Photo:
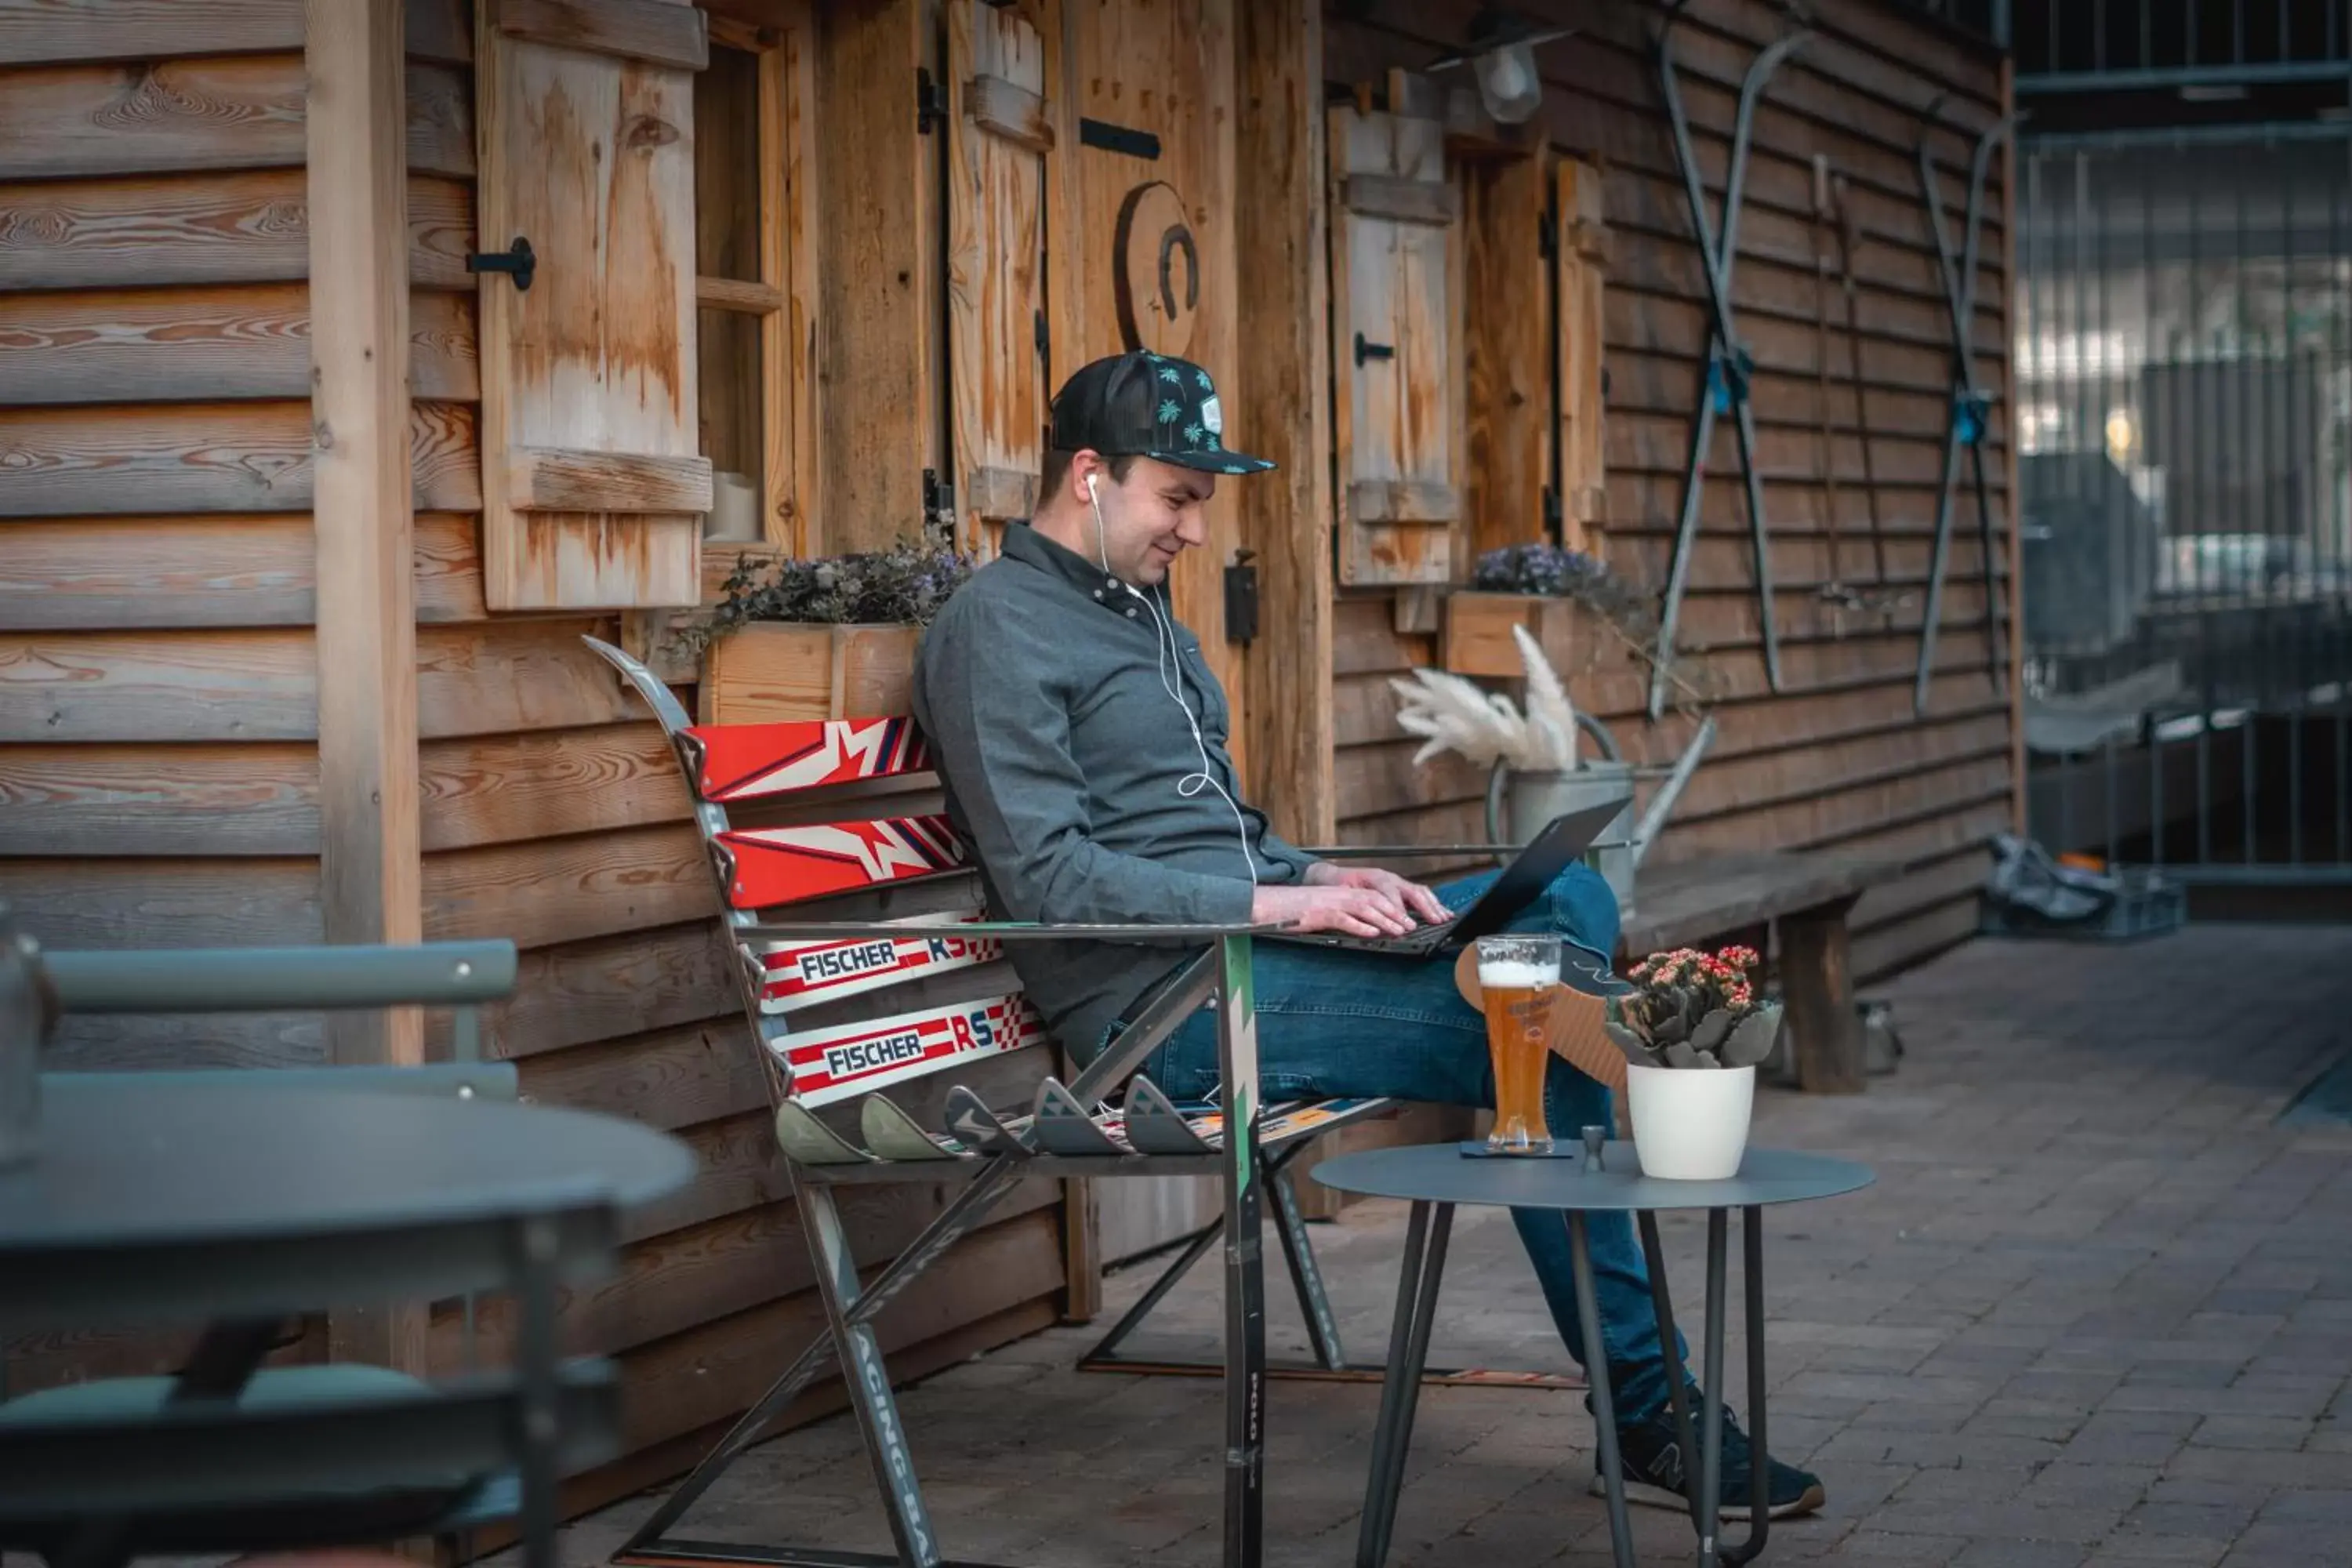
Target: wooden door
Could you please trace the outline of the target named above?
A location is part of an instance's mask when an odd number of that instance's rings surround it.
[[[1141,347],[1193,360],[1212,373],[1226,410],[1235,407],[1233,122],[1233,0],[1062,0],[1060,171],[1050,221],[1051,385],[1099,356]],[[1179,617],[1194,632],[1234,709],[1231,742],[1240,767],[1244,721],[1243,647],[1228,640],[1223,621],[1223,571],[1243,540],[1234,488],[1253,480],[1223,478],[1209,508],[1210,542],[1179,559],[1171,584]],[[1249,431],[1228,425],[1228,444],[1249,451]]]
[[[1225,409],[1235,407],[1233,121],[1233,0],[1059,0],[1061,110],[1049,232],[1050,387],[1094,358],[1140,347],[1194,360],[1215,377]],[[1194,632],[1234,711],[1230,746],[1244,774],[1244,648],[1225,637],[1222,574],[1243,539],[1234,488],[1260,480],[1225,478],[1209,506],[1210,542],[1178,561],[1171,585],[1179,618]],[[1163,1244],[1215,1218],[1214,1184],[1180,1176],[1094,1183],[1098,1243],[1106,1264]],[[1250,433],[1229,424],[1225,439],[1247,452]]]

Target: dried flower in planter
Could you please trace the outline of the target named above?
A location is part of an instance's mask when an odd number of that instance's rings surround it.
[[[1610,1001],[1605,1027],[1611,1037],[1635,1065],[1687,1068],[1741,1068],[1763,1062],[1777,1038],[1782,1012],[1780,1003],[1758,1000],[1750,974],[1761,959],[1752,948],[1732,947],[1717,955],[1685,948],[1654,956],[1629,971],[1628,978],[1639,988],[1633,995]]]
[[[1514,545],[1485,552],[1476,560],[1471,586],[1479,591],[1566,598],[1582,604],[1609,620],[1638,645],[1654,637],[1655,615],[1648,597],[1591,554],[1547,543]]]
[[[1397,722],[1409,732],[1424,737],[1426,742],[1412,757],[1416,766],[1444,751],[1453,751],[1477,768],[1490,768],[1499,760],[1517,772],[1566,772],[1577,767],[1576,717],[1566,689],[1533,637],[1520,626],[1512,628],[1529,685],[1525,713],[1506,695],[1487,692],[1459,675],[1426,668],[1413,670],[1413,680],[1391,679],[1390,683],[1401,699]]]
[[[743,556],[724,584],[725,595],[716,606],[679,628],[674,640],[684,651],[697,655],[740,626],[755,622],[831,625],[928,625],[974,569],[973,559],[929,530],[920,541],[901,540],[887,550],[812,559],[761,563]]]
[[[1668,679],[1682,692],[1685,704],[1707,701],[1721,694],[1722,676],[1701,660],[1689,660],[1660,643],[1656,595],[1614,574],[1603,562],[1588,553],[1547,543],[1512,545],[1483,553],[1475,563],[1471,587],[1481,592],[1565,599],[1588,608],[1642,659],[1666,669]]]

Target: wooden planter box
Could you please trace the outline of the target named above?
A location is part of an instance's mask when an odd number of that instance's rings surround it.
[[[700,674],[697,718],[702,723],[744,723],[904,715],[910,711],[913,665],[921,628],[909,625],[843,626],[753,622],[710,644]]]
[[[1523,595],[1462,591],[1446,595],[1440,665],[1449,672],[1470,677],[1516,679],[1524,678],[1524,668],[1512,627],[1526,626],[1563,679],[1591,658],[1590,642],[1594,631],[1582,606],[1571,600]]]

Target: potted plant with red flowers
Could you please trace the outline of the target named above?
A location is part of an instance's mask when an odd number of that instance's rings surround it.
[[[1738,1173],[1751,1117],[1756,1068],[1769,1053],[1780,1030],[1781,1006],[1759,996],[1752,976],[1760,957],[1750,948],[1732,947],[1716,954],[1687,948],[1654,955],[1628,972],[1635,992],[1610,1003],[1606,1031],[1628,1058],[1628,1099],[1634,1144],[1644,1174],[1669,1179],[1721,1180]]]

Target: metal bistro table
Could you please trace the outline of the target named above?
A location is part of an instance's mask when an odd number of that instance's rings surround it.
[[[152,1326],[161,1321],[213,1321],[181,1382],[216,1400],[239,1391],[272,1346],[283,1317],[320,1308],[447,1298],[515,1280],[518,1226],[525,1251],[518,1354],[533,1417],[524,1456],[526,1535],[551,1533],[555,1452],[573,1436],[552,1431],[554,1331],[555,1285],[609,1273],[618,1246],[618,1213],[684,1188],[697,1170],[693,1153],[675,1138],[618,1118],[485,1099],[446,1100],[351,1090],[142,1082],[138,1072],[44,1079],[37,1152],[0,1169],[0,1333],[39,1327]]]
[[[1702,1568],[1746,1563],[1762,1552],[1768,1531],[1768,1468],[1758,1462],[1749,1532],[1737,1547],[1719,1542],[1719,1505],[1727,1210],[1742,1209],[1748,1394],[1753,1451],[1767,1452],[1761,1210],[1766,1205],[1829,1197],[1862,1188],[1875,1178],[1864,1165],[1826,1156],[1749,1148],[1735,1178],[1717,1182],[1670,1181],[1643,1177],[1631,1142],[1600,1142],[1598,1128],[1583,1149],[1549,1158],[1466,1157],[1458,1142],[1370,1151],[1332,1158],[1311,1173],[1324,1185],[1360,1194],[1410,1200],[1412,1205],[1358,1551],[1358,1568],[1379,1568],[1387,1557],[1454,1208],[1461,1204],[1559,1210],[1566,1213],[1587,1367],[1605,1368],[1585,1217],[1595,1212],[1631,1212],[1637,1219],[1663,1344],[1675,1344],[1675,1332],[1655,1214],[1664,1209],[1707,1210],[1703,1442],[1696,1441],[1681,1379],[1669,1380],[1685,1472],[1697,1481],[1692,1510]],[[1634,1568],[1609,1378],[1589,1377],[1615,1561],[1620,1568]]]

